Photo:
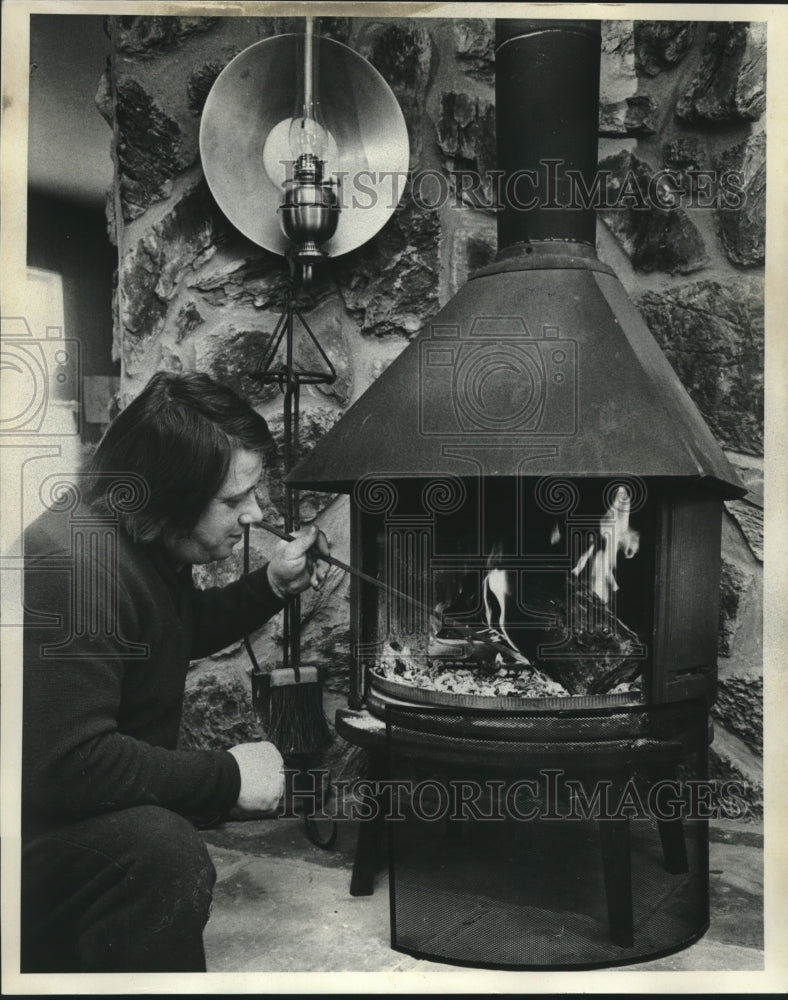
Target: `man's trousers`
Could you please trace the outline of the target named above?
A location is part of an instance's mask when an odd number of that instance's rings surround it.
[[[200,834],[187,819],[159,806],[141,806],[96,816],[56,828],[24,841],[22,857],[21,972],[178,972],[206,970],[202,934],[209,915],[216,873]]]

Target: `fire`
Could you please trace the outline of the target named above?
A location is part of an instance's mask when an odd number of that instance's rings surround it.
[[[496,544],[488,559],[488,572],[482,582],[482,595],[485,619],[492,638],[506,646],[517,663],[531,667],[531,662],[517,647],[508,633],[506,625],[509,599],[513,596],[510,581],[511,574],[501,567],[495,565],[502,555],[502,547]],[[495,657],[495,663],[500,666],[507,662],[503,652],[498,652]],[[499,614],[495,615],[492,597],[497,602]]]
[[[511,594],[506,571],[499,568],[494,568],[489,571],[484,580],[482,588],[485,616],[488,625],[493,631],[498,632],[516,655],[521,658],[520,652],[512,641],[506,630],[505,622],[507,599]],[[500,611],[497,622],[493,623],[493,612],[490,595],[496,598]]]
[[[616,491],[610,506],[599,522],[600,539],[598,544],[592,543],[582,554],[571,572],[577,578],[591,559],[590,588],[605,605],[610,602],[613,593],[619,589],[615,576],[616,565],[619,553],[626,559],[632,559],[639,551],[640,541],[639,532],[630,527],[631,496],[627,488],[621,485]]]
[[[535,672],[539,658],[530,650],[535,640],[530,634],[517,646],[510,633],[517,625],[519,608],[517,588],[518,573],[507,567],[502,544],[495,544],[487,559],[487,567],[478,592],[469,581],[474,574],[467,574],[459,584],[454,573],[440,578],[439,599],[433,608],[431,627],[424,652],[427,661],[483,665],[487,670],[494,664],[500,668],[526,667]],[[616,619],[613,596],[619,589],[616,574],[618,558],[632,559],[639,551],[640,533],[630,525],[632,494],[625,485],[610,490],[612,498],[607,509],[599,519],[581,518],[574,526],[570,515],[564,524],[554,521],[548,530],[550,546],[557,546],[566,532],[574,543],[581,538],[583,547],[578,558],[573,544],[576,561],[570,572],[576,579],[583,578],[584,586],[567,594],[564,602],[551,596],[549,585],[542,599],[541,615],[558,615],[562,625],[573,632],[580,621],[584,631],[594,635],[597,625],[609,633],[611,613],[619,632],[625,632],[625,626]],[[460,626],[480,598],[485,626],[476,633]],[[440,637],[444,629],[453,627],[460,637]],[[398,654],[400,662],[409,662],[412,658],[409,650]],[[461,601],[464,587],[472,586],[472,591]],[[451,608],[456,608],[460,623],[455,620]],[[549,627],[536,624],[537,631]]]

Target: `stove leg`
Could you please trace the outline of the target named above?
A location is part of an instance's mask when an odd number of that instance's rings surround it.
[[[672,874],[680,874],[689,872],[689,866],[682,820],[678,818],[671,820],[659,820],[657,824],[662,847],[664,864],[667,871]]]
[[[374,881],[378,868],[383,846],[384,834],[384,822],[382,816],[360,823],[350,887],[350,895],[355,896],[365,896],[372,895],[374,891]]]
[[[374,891],[374,883],[383,851],[385,828],[385,796],[375,797],[377,811],[372,819],[360,821],[349,894],[353,896],[365,896],[372,895]],[[384,778],[386,772],[385,765],[380,761],[373,761],[368,772],[368,779],[373,782]]]
[[[681,874],[689,872],[689,865],[682,818],[679,816],[668,820],[658,818],[657,823],[663,854],[663,860],[666,871],[672,874]],[[678,782],[678,770],[674,767],[668,770],[662,770],[651,773],[652,785],[665,781]]]
[[[621,948],[632,947],[634,942],[629,820],[625,818],[612,820],[599,820],[599,828],[608,913],[610,940]]]

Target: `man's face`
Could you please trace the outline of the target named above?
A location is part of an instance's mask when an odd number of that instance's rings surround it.
[[[227,558],[236,544],[242,539],[245,525],[258,522],[263,518],[256,500],[254,490],[259,480],[263,465],[262,458],[258,453],[237,448],[233,453],[227,475],[217,495],[211,500],[188,536],[179,538],[165,539],[165,545],[170,554],[180,563],[200,564]]]

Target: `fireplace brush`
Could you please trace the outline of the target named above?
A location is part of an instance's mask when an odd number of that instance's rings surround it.
[[[243,641],[248,656],[252,664],[252,696],[254,706],[269,733],[269,737],[284,755],[290,755],[291,763],[297,767],[296,755],[314,753],[330,739],[322,708],[322,687],[317,667],[302,667],[297,663],[265,672],[260,667],[248,636],[244,636]],[[244,531],[244,574],[249,573],[249,530]],[[291,696],[294,689],[298,697]]]

